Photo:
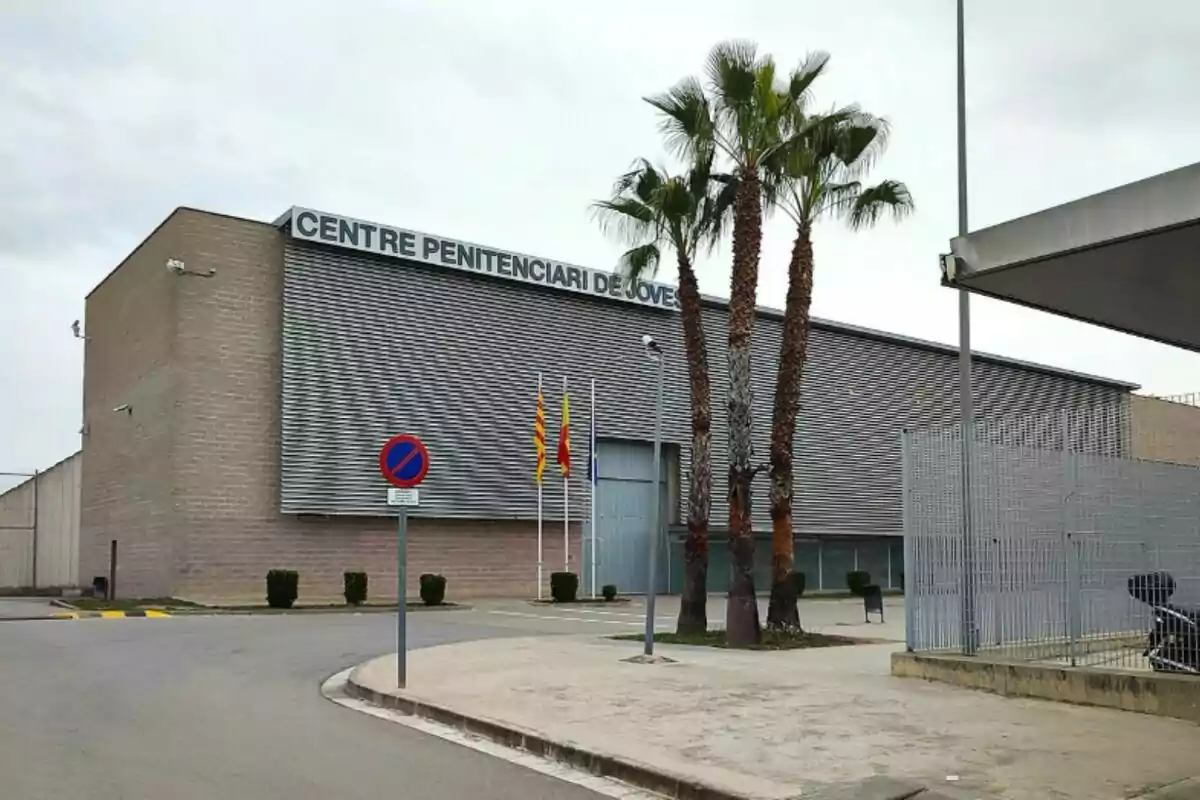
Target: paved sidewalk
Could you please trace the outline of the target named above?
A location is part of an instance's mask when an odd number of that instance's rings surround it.
[[[815,797],[878,775],[916,783],[953,798],[1120,800],[1200,772],[1200,727],[1182,721],[1039,701],[1005,698],[943,685],[889,677],[888,656],[901,645],[885,644],[784,652],[740,652],[701,648],[659,647],[678,663],[645,665],[621,661],[640,652],[641,644],[585,636],[556,636],[471,642],[415,651],[409,657],[409,688],[402,697],[704,783],[730,793],[762,798]],[[395,694],[395,655],[360,665],[350,680],[369,691]]]
[[[0,603],[0,621],[14,621],[44,619],[53,619],[56,613],[63,610],[52,605],[47,598],[1,598]]]
[[[477,615],[490,617],[489,623],[536,632],[615,634],[640,631],[644,629],[645,599],[639,596],[620,603],[545,605],[514,599],[472,601]],[[863,602],[856,599],[818,599],[806,597],[800,601],[799,612],[805,629],[816,632],[867,638],[886,639],[902,642],[905,638],[905,615],[903,597],[887,596],[885,600],[885,623],[880,623],[874,614],[874,622],[864,623]],[[674,632],[679,611],[679,596],[659,596],[656,602],[656,630]],[[709,598],[707,606],[710,628],[724,627],[726,597],[714,595]],[[760,617],[766,619],[768,597],[759,597]]]

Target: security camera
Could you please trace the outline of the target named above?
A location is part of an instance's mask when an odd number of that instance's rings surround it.
[[[112,409],[113,412],[116,413],[122,412],[131,413],[131,406],[128,404],[122,404]]]
[[[942,254],[940,257],[940,266],[944,280],[951,283],[955,282],[958,272],[958,264],[957,260],[953,254]]]
[[[649,352],[657,354],[661,352],[660,346],[658,344],[650,335],[642,335],[642,344]]]
[[[170,258],[166,262],[166,268],[173,273],[178,274],[183,274],[186,269],[185,262],[180,259]]]
[[[77,319],[71,323],[71,329],[72,333],[75,338],[83,338],[81,334],[80,321]]]

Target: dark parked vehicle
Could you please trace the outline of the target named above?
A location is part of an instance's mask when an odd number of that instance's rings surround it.
[[[1171,601],[1176,585],[1173,576],[1165,571],[1131,576],[1128,581],[1128,593],[1134,598],[1150,606],[1155,618],[1148,637],[1147,648],[1144,653],[1154,671],[1158,672],[1200,675],[1200,609],[1188,609],[1173,605]]]

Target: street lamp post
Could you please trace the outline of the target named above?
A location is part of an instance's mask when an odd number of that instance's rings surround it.
[[[655,340],[647,334],[642,339],[648,358],[656,363],[657,367],[655,412],[654,419],[654,437],[652,502],[651,523],[648,536],[648,575],[644,640],[644,654],[648,657],[653,656],[655,627],[656,582],[657,570],[657,548],[660,536],[660,515],[661,436],[663,401],[664,354]]]
[[[971,656],[977,651],[975,549],[972,508],[972,477],[974,420],[970,310],[970,298],[966,289],[959,289],[959,365],[961,436],[960,442],[961,476],[961,514],[963,566],[961,621],[962,651]],[[965,37],[964,0],[957,0],[957,26],[956,45],[957,67],[957,155],[958,235],[965,236],[968,232],[968,213],[965,84]]]

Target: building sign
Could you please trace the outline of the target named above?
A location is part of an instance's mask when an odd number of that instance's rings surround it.
[[[477,273],[589,295],[613,298],[661,309],[679,309],[676,289],[670,285],[641,281],[634,284],[620,274],[571,265],[551,260],[483,246],[294,206],[278,223],[290,222],[292,238]]]

